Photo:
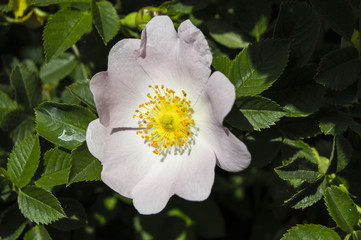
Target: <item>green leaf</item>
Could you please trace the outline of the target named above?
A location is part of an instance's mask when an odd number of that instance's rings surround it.
[[[226,56],[224,56],[218,57],[217,56],[213,58],[212,65],[215,69],[216,70],[221,72],[228,77],[229,77],[229,72],[231,67],[232,61]]]
[[[318,170],[317,165],[313,164],[312,164],[307,160],[303,158],[299,158],[289,164],[276,168],[275,169],[275,170],[279,177],[284,180],[291,180],[296,179],[307,182],[312,183],[316,181],[320,174],[316,171]]]
[[[349,232],[353,231],[354,226],[358,223],[360,213],[358,212],[356,207],[350,196],[338,187],[337,186],[334,186],[327,188],[324,197],[325,197],[325,202],[328,211],[333,220],[336,222],[337,226],[341,228],[344,232]]]
[[[51,142],[58,145],[71,150],[75,148],[81,144],[85,139],[86,130],[89,123],[97,117],[93,113],[85,108],[78,105],[72,105],[48,102],[45,102],[35,109],[36,121],[36,127],[38,134],[46,139]]]
[[[3,240],[15,240],[19,238],[26,226],[26,220],[21,213],[16,205],[13,205],[4,211],[1,216],[0,225],[0,239]]]
[[[17,187],[21,188],[25,186],[29,183],[35,172],[38,166],[40,157],[40,146],[38,137],[36,135],[29,138],[25,139],[15,146],[10,154],[9,160],[7,166],[8,172],[11,180]]]
[[[42,100],[42,92],[41,82],[37,73],[21,65],[17,65],[12,72],[10,79],[11,86],[14,88],[15,92],[16,99],[19,104],[21,104],[31,110],[39,104]]]
[[[31,5],[49,5],[54,4],[71,3],[89,3],[92,1],[90,0],[28,0],[28,4]]]
[[[299,158],[303,158],[308,160],[310,162],[316,164],[318,163],[318,155],[313,148],[311,148],[308,144],[301,140],[297,140],[285,139],[284,140],[282,148],[282,159],[284,159],[284,164],[286,165],[295,160]]]
[[[74,96],[84,103],[95,112],[97,110],[96,109],[92,93],[91,93],[89,85],[90,81],[88,80],[84,80],[82,81],[78,81],[75,83],[69,86],[68,89]]]
[[[102,168],[101,164],[88,150],[86,144],[84,144],[73,150],[71,154],[71,171],[69,176],[68,185],[77,182],[84,181],[88,181],[101,180],[100,175]]]
[[[52,239],[47,231],[43,225],[37,225],[35,226],[25,234],[24,239],[25,240],[50,240]]]
[[[62,9],[50,17],[45,27],[43,35],[44,41],[44,49],[46,56],[47,62],[59,56],[66,50],[76,43],[82,36],[84,34],[91,30],[92,19],[91,15],[87,12],[83,12],[75,10],[67,9]]]
[[[310,0],[312,6],[323,19],[334,31],[343,36],[348,40],[350,40],[353,33],[354,27],[354,21],[352,9],[348,2],[344,0]]]
[[[303,225],[297,225],[288,230],[281,240],[341,240],[341,239],[336,232],[335,232],[331,229],[321,225],[309,224],[305,224]]]
[[[30,220],[38,224],[48,224],[58,219],[66,217],[66,216],[59,202],[55,196],[51,193],[43,189],[35,187],[26,187],[20,190],[19,189],[18,201],[19,207],[23,215]]]
[[[69,199],[65,198],[63,199],[59,199],[62,205],[67,216],[68,217],[60,219],[57,221],[52,223],[50,226],[63,231],[68,231],[80,228],[85,227],[87,223],[87,216],[85,211],[81,203],[73,199]]]
[[[58,57],[46,63],[41,67],[40,72],[40,77],[43,83],[52,84],[58,84],[60,80],[70,74],[75,67],[77,63],[77,61],[74,55],[70,53],[63,53]]]
[[[118,32],[120,28],[120,20],[116,11],[112,4],[109,2],[104,0],[99,2],[93,1],[92,4],[92,9],[93,21],[96,28],[98,32],[102,38],[105,44],[106,45]]]
[[[312,54],[317,40],[320,27],[320,21],[309,6],[304,3],[294,2],[283,2],[281,6],[276,25],[274,32],[274,38],[288,39],[292,39],[290,49],[290,62],[294,63],[297,65],[303,65],[307,63],[310,58]]]
[[[283,107],[289,117],[305,117],[315,112],[323,105],[326,89],[320,85],[314,82],[313,78],[316,73],[316,67],[312,65],[305,65],[305,66],[285,71],[279,79],[275,83],[270,89],[263,93],[264,96],[270,98],[275,101]]]
[[[285,201],[285,204],[290,205],[295,209],[303,209],[313,205],[321,199],[326,188],[327,183],[327,179],[324,177],[309,185],[305,188],[296,193],[296,194],[289,199]]]
[[[353,231],[352,234],[352,239],[355,240],[361,240],[361,231]]]
[[[10,137],[13,141],[16,144],[23,140],[24,139],[29,137],[34,134],[35,130],[35,125],[34,121],[32,117],[28,117],[30,118],[26,118],[18,125],[17,125],[15,129],[14,128],[10,134]]]
[[[339,172],[345,168],[351,160],[353,150],[351,145],[348,140],[341,135],[339,135],[334,137],[332,153],[331,152],[330,162],[329,169],[328,167],[327,173],[335,173]]]
[[[267,26],[268,22],[266,17],[263,15],[262,15],[259,20],[255,23],[254,28],[251,30],[250,35],[256,38],[257,42],[259,41],[261,37],[265,32],[267,30]]]
[[[57,148],[53,148],[45,153],[44,158],[44,163],[45,167],[42,175],[35,183],[36,186],[42,187],[46,186],[47,187],[55,186],[65,184],[67,183],[70,171],[70,155],[64,151]]]
[[[242,34],[239,29],[235,28],[231,24],[226,22],[222,20],[214,19],[212,19],[207,22],[207,28],[208,26],[210,36],[217,42],[229,48],[232,48],[237,49],[246,47],[249,45],[249,41],[245,40]]]
[[[230,78],[233,82],[235,84],[237,97],[255,95],[260,93],[267,89],[278,79],[286,65],[288,60],[288,54],[289,42],[285,40],[265,40],[251,45],[243,50],[233,61],[230,72]]]
[[[16,102],[12,101],[7,94],[1,91],[0,92],[0,124],[6,116],[8,114],[18,108]]]
[[[341,135],[347,128],[351,120],[348,116],[341,114],[335,113],[331,113],[321,118],[320,121],[319,126],[322,132],[327,135]]]
[[[327,54],[322,58],[319,66],[317,75],[315,76],[315,80],[319,83],[331,89],[336,90],[344,90],[358,79],[361,70],[360,66],[361,64],[361,60],[358,56],[358,52],[355,48],[351,47],[344,48],[338,49]]]
[[[276,123],[280,118],[286,114],[283,110],[278,104],[274,102],[269,99],[259,96],[250,96],[248,97],[241,97],[237,100],[236,104],[240,111],[252,126],[253,126],[254,130],[260,130],[264,128],[268,128]]]

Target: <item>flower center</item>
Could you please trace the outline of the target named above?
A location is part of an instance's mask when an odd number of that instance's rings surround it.
[[[163,84],[159,89],[158,85],[153,86],[149,85],[148,87],[154,91],[155,95],[153,97],[149,92],[147,95],[149,101],[143,104],[139,105],[139,109],[135,110],[136,114],[132,115],[134,119],[136,117],[140,119],[139,126],[143,130],[139,130],[135,133],[138,134],[155,148],[154,153],[159,154],[169,147],[178,146],[184,146],[188,141],[191,134],[190,127],[194,122],[191,116],[192,109],[191,111],[190,103],[186,98],[187,94],[182,89],[182,97],[177,96],[172,89],[164,88]]]

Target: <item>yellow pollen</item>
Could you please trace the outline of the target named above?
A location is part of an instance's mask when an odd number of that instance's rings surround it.
[[[174,90],[166,88],[162,84],[159,88],[158,84],[154,86],[150,85],[148,87],[153,90],[155,95],[153,97],[149,92],[147,95],[149,101],[139,105],[139,109],[136,109],[133,118],[137,117],[141,120],[139,123],[139,127],[144,129],[136,131],[136,134],[138,134],[155,148],[153,151],[154,154],[159,154],[169,147],[178,146],[183,147],[188,141],[191,135],[190,126],[194,123],[191,114],[190,102],[186,100],[187,93],[182,89],[182,97],[176,96]]]

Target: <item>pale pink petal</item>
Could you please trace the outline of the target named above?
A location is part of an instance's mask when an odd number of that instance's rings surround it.
[[[215,173],[216,157],[213,150],[208,146],[203,144],[207,141],[197,138],[197,142],[191,152],[190,156],[183,157],[181,161],[185,162],[178,169],[179,173],[179,177],[176,183],[175,192],[177,195],[187,200],[196,201],[202,201],[208,198],[211,192],[211,189],[214,181]]]
[[[237,138],[226,128],[222,126],[213,125],[212,129],[212,133],[214,141],[210,142],[215,153],[217,158],[217,165],[223,169],[230,172],[235,172],[240,171],[248,167],[251,160],[251,156],[245,144]]]
[[[125,130],[115,129],[111,130],[99,123],[99,120],[95,120],[89,124],[87,132],[87,142],[89,150],[93,155],[101,161],[103,167],[101,175],[102,181],[114,190],[122,195],[131,198],[130,193],[134,187],[146,174],[155,162],[159,161],[156,155],[151,151],[154,150],[145,144],[139,135],[136,135],[135,130]]]
[[[117,43],[110,51],[108,62],[108,71],[98,73],[90,80],[90,88],[93,94],[100,120],[103,125],[109,127],[138,127],[137,123],[138,119],[132,117],[138,106],[146,101],[146,95],[149,90],[147,87],[151,82],[147,75],[141,67],[135,60],[134,51],[140,47],[140,41],[135,39],[126,39]]]
[[[202,91],[211,71],[209,67],[210,59],[209,53],[206,48],[204,37],[201,33],[193,28],[190,22],[186,23],[181,29],[181,33],[177,34],[175,30],[172,22],[168,16],[160,16],[152,19],[146,26],[142,34],[142,41],[137,60],[153,81],[158,84],[163,84],[168,88],[175,90],[179,89],[187,92],[191,104],[195,103]]]
[[[194,119],[199,129],[199,133],[206,143],[207,142],[217,157],[217,163],[223,170],[234,172],[245,169],[250,164],[251,156],[245,144],[235,137],[228,129],[223,127],[222,124],[224,118],[230,110],[234,102],[235,96],[234,87],[224,75],[216,71],[211,77],[208,82],[206,89],[199,99],[194,108]]]
[[[212,55],[209,48],[208,43],[205,38],[203,34],[198,28],[194,26],[190,20],[187,20],[183,22],[179,25],[178,32],[179,37],[185,41],[186,43],[190,45],[198,52],[199,56],[199,61],[200,61],[207,66],[210,67],[210,66],[212,62]]]
[[[111,131],[111,128],[107,128],[100,124],[99,119],[98,119],[91,121],[88,127],[86,133],[86,141],[88,148],[89,151],[95,158],[100,159],[102,158],[104,153],[106,150],[106,144]]]
[[[220,124],[222,124],[225,117],[230,111],[234,103],[235,99],[235,87],[223,73],[217,71],[212,74],[208,81],[206,87],[206,91],[205,91],[209,98],[209,100],[212,106],[213,115]]]
[[[206,199],[210,194],[214,179],[215,156],[209,147],[204,146],[200,143],[193,146],[189,156],[187,152],[182,155],[169,155],[164,159],[153,165],[149,172],[136,186],[132,191],[133,203],[139,212],[143,214],[152,214],[160,212],[166,205],[171,196],[175,194],[189,200],[200,201]]]

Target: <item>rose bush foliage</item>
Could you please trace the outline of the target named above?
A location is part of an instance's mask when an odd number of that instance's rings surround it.
[[[0,46],[1,50],[0,85],[0,239],[294,239],[360,239],[360,104],[360,0],[294,1],[267,0],[211,1],[169,1],[12,0],[0,4]],[[170,148],[181,149],[182,145],[191,150],[189,158],[182,157],[172,162],[191,163],[178,168],[172,165]],[[250,166],[241,172],[230,172],[246,167],[248,156],[232,150],[243,146],[242,141],[253,157]],[[137,198],[137,189],[151,189],[147,198]],[[162,172],[155,166],[151,172],[149,165],[170,167],[173,171]],[[163,199],[162,204],[152,201],[136,202],[140,199]],[[163,166],[153,159],[166,156]],[[151,111],[158,104],[163,115]],[[231,141],[226,145],[222,136],[226,133]],[[171,134],[163,141],[155,136]],[[133,204],[143,213],[159,213],[147,216],[139,213]],[[166,25],[153,24],[169,18]],[[128,150],[135,155],[123,158]],[[96,139],[87,144],[86,138]],[[142,180],[151,178],[156,182]],[[149,206],[158,206],[149,211]],[[145,172],[152,173],[143,178]]]

